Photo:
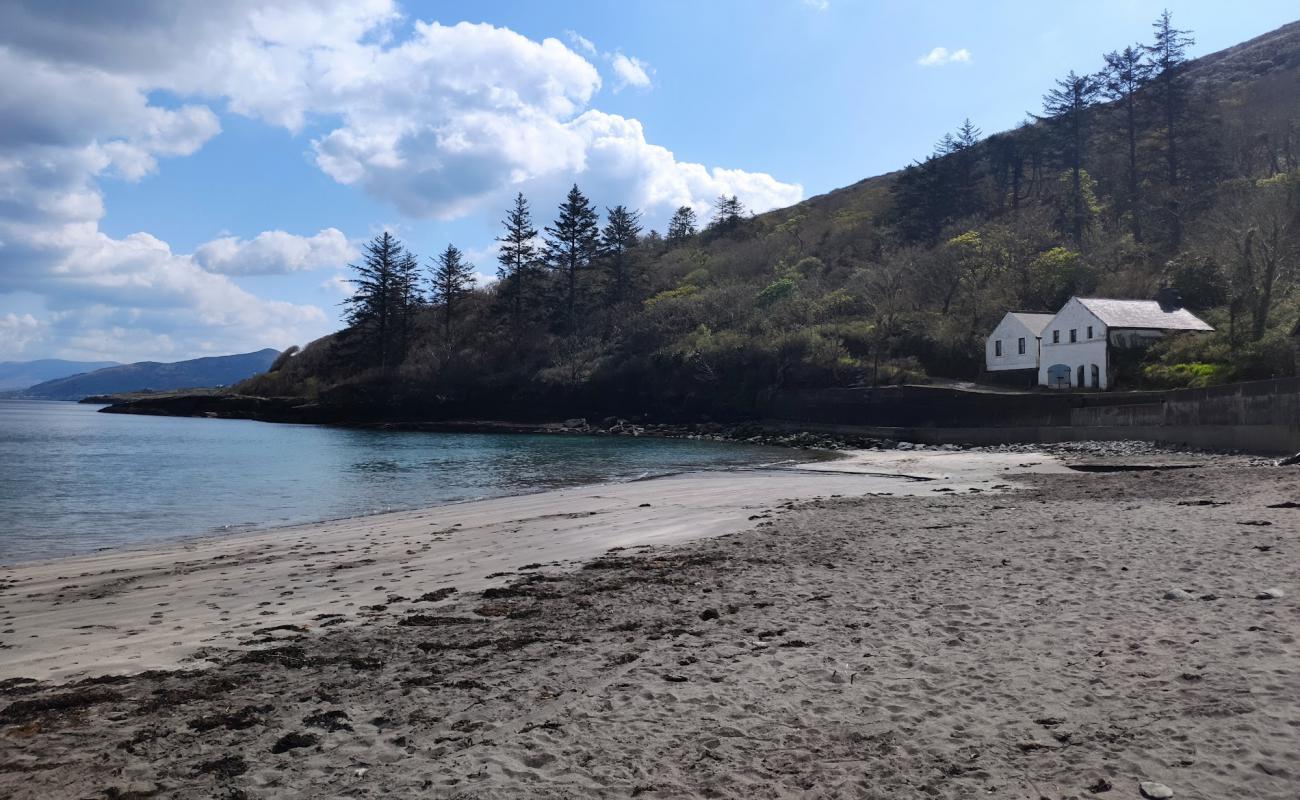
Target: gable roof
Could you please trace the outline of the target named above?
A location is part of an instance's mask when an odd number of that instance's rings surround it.
[[[1214,331],[1214,328],[1184,308],[1165,307],[1153,300],[1122,300],[1091,298],[1074,298],[1109,328],[1160,330]]]
[[[1010,311],[1008,315],[1014,317],[1033,333],[1036,337],[1040,337],[1046,327],[1055,315],[1050,313]]]

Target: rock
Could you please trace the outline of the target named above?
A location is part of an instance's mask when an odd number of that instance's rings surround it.
[[[585,418],[571,418],[565,420],[563,424],[565,428],[574,429],[586,426],[587,422]]]
[[[1139,788],[1141,795],[1152,800],[1161,800],[1165,798],[1172,798],[1175,794],[1170,788],[1163,784],[1156,782],[1141,782]]]
[[[1090,793],[1097,794],[1108,792],[1114,787],[1109,781],[1104,778],[1099,778],[1096,782],[1088,787],[1087,788]]]
[[[1256,600],[1272,600],[1281,599],[1285,597],[1283,590],[1276,588],[1267,588],[1256,595]]]
[[[719,618],[719,613],[716,609],[710,608],[701,612],[700,617],[701,620],[706,621]]]
[[[1287,466],[1300,465],[1300,453],[1297,453],[1281,459],[1277,462],[1277,466]]]
[[[313,746],[317,744],[319,740],[317,736],[313,734],[297,732],[292,732],[280,738],[273,746],[271,752],[277,754],[283,753],[293,749]]]
[[[1165,592],[1162,599],[1179,601],[1195,599],[1191,593],[1181,589],[1173,589]]]

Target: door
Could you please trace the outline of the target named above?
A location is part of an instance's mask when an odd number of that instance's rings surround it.
[[[1067,365],[1057,364],[1048,368],[1047,373],[1047,385],[1054,388],[1068,387],[1070,382],[1070,369]]]
[[[1082,364],[1077,367],[1077,379],[1075,385],[1077,387],[1082,388],[1086,386],[1085,381],[1085,368]]]

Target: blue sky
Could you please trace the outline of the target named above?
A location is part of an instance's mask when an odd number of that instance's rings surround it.
[[[0,92],[0,150],[0,183],[16,187],[0,195],[0,359],[54,357],[164,360],[298,343],[336,328],[343,265],[363,240],[388,227],[425,256],[452,242],[471,253],[483,273],[495,271],[490,246],[507,199],[522,189],[546,223],[562,190],[576,180],[602,206],[621,202],[644,207],[649,225],[659,227],[673,206],[690,202],[704,213],[717,192],[733,193],[762,211],[908,164],[967,116],[988,134],[1018,124],[1060,74],[1097,69],[1102,52],[1146,39],[1163,2],[872,3],[849,0],[768,0],[764,2],[303,2],[206,4],[135,0],[74,13],[36,0],[19,0],[0,9],[0,72],[33,76]],[[1270,30],[1296,17],[1294,3],[1263,0],[1247,4],[1169,3],[1177,24],[1196,34],[1195,54],[1208,53]]]

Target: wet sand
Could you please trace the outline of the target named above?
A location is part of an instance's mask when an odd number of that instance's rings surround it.
[[[1297,538],[1299,534],[1300,472],[1225,457],[1165,456],[1141,460],[1193,468],[1096,474],[1067,470],[1050,458],[1012,454],[890,452],[793,472],[708,474],[581,489],[184,544],[165,551],[106,555],[5,569],[0,732],[0,794],[17,797],[972,797],[1137,797],[1142,780],[1164,783],[1180,798],[1300,797],[1300,696]],[[901,480],[845,470],[904,473],[938,480]]]

